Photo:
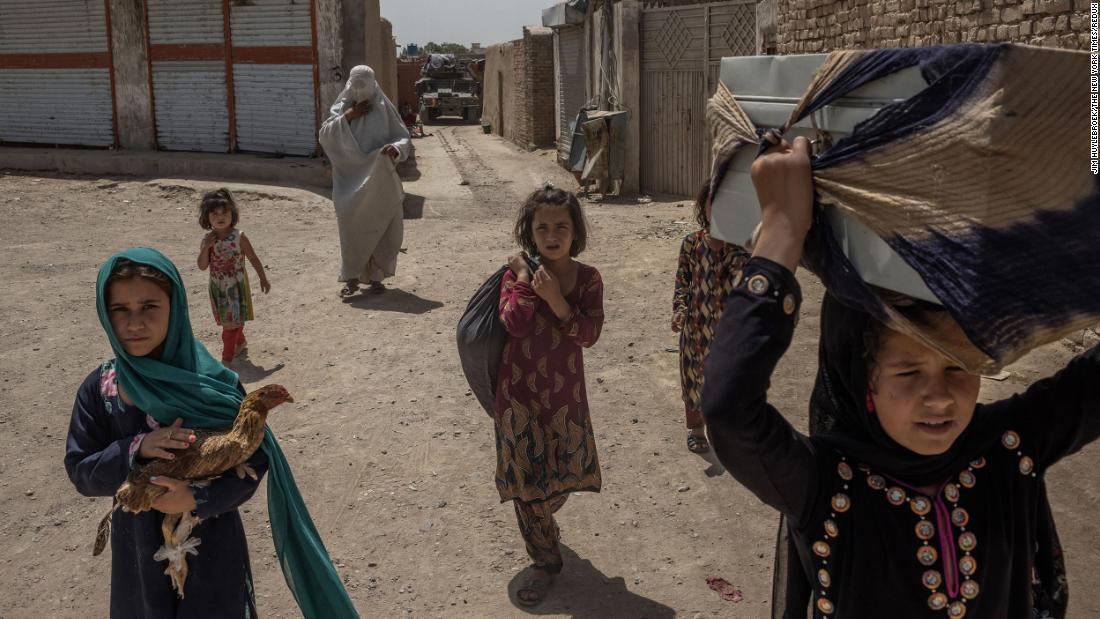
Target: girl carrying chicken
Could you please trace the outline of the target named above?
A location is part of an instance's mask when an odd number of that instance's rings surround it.
[[[86,496],[113,496],[136,465],[153,458],[172,460],[196,440],[191,429],[230,427],[244,396],[237,375],[216,361],[192,334],[183,284],[176,267],[156,249],[136,248],[114,255],[103,264],[97,282],[96,304],[99,318],[115,356],[92,372],[78,388],[67,438],[65,468],[77,491]],[[131,514],[120,510],[112,513],[110,617],[257,617],[247,543],[238,507],[253,496],[260,480],[229,474],[202,484],[161,477],[151,480],[168,490],[153,503],[153,510]],[[261,447],[246,462],[260,479],[267,473],[270,520],[275,546],[293,592],[308,591],[298,601],[306,617],[357,617],[296,490],[287,462],[268,429]],[[181,597],[176,594],[162,562],[153,557],[162,544],[162,514],[190,513],[201,520],[190,533],[202,541],[194,555],[185,557],[190,571]]]

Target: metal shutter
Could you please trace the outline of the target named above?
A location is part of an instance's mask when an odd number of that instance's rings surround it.
[[[556,74],[558,85],[558,150],[562,159],[568,160],[572,141],[572,131],[570,125],[576,118],[586,100],[585,86],[586,82],[584,55],[584,28],[580,26],[562,28],[557,30],[557,51]]]
[[[316,150],[316,115],[311,2],[300,0],[254,0],[248,4],[233,4],[230,18],[233,48],[233,85],[234,89],[237,147],[243,151],[309,155]]]
[[[0,0],[0,141],[98,146],[111,146],[114,142],[114,116],[110,69],[110,51],[104,0]]]
[[[227,153],[230,148],[225,53],[226,39],[222,0],[147,0],[151,69],[157,140],[160,149]]]

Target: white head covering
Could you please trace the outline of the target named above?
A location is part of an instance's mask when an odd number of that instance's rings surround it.
[[[367,65],[358,65],[351,70],[349,78],[346,83],[345,88],[338,97],[338,101],[348,101],[352,103],[369,100],[375,102],[377,97],[382,92],[378,86],[374,71]]]
[[[411,150],[408,132],[396,109],[377,83],[374,71],[367,65],[358,65],[353,68],[343,90],[331,107],[329,120],[322,126],[321,141],[331,160],[335,145],[327,143],[326,126],[338,120],[341,115],[360,101],[370,101],[374,104],[371,112],[350,122],[349,128],[358,145],[358,149],[364,153],[370,153],[388,144],[393,144],[400,152],[400,160],[407,158]]]

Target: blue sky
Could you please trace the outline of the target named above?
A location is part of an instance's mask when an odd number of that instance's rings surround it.
[[[486,46],[522,37],[522,26],[527,25],[541,25],[541,10],[554,4],[554,0],[380,0],[381,15],[394,24],[394,35],[400,45],[412,42],[423,45],[429,41],[460,43],[467,46],[474,41]]]

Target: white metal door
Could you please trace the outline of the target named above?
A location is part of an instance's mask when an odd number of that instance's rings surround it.
[[[705,117],[705,102],[717,87],[720,63],[722,57],[755,55],[755,0],[735,0],[681,7],[644,9],[641,28],[642,68],[641,91],[641,182],[643,191],[675,195],[693,195],[709,175],[710,152]]]
[[[0,142],[111,146],[115,141],[109,34],[104,0],[0,0]]]
[[[572,131],[570,123],[574,122],[586,100],[585,85],[586,81],[584,57],[584,26],[574,26],[557,29],[555,39],[557,56],[555,66],[558,89],[557,106],[557,128],[559,157],[568,161],[572,139]]]
[[[151,76],[158,147],[168,150],[226,152],[230,151],[229,102],[227,97],[226,40],[222,0],[146,0],[150,49]]]
[[[237,148],[243,151],[309,155],[315,151],[317,126],[312,4],[311,0],[253,0],[248,3],[232,3],[230,20],[233,51],[232,77]]]

